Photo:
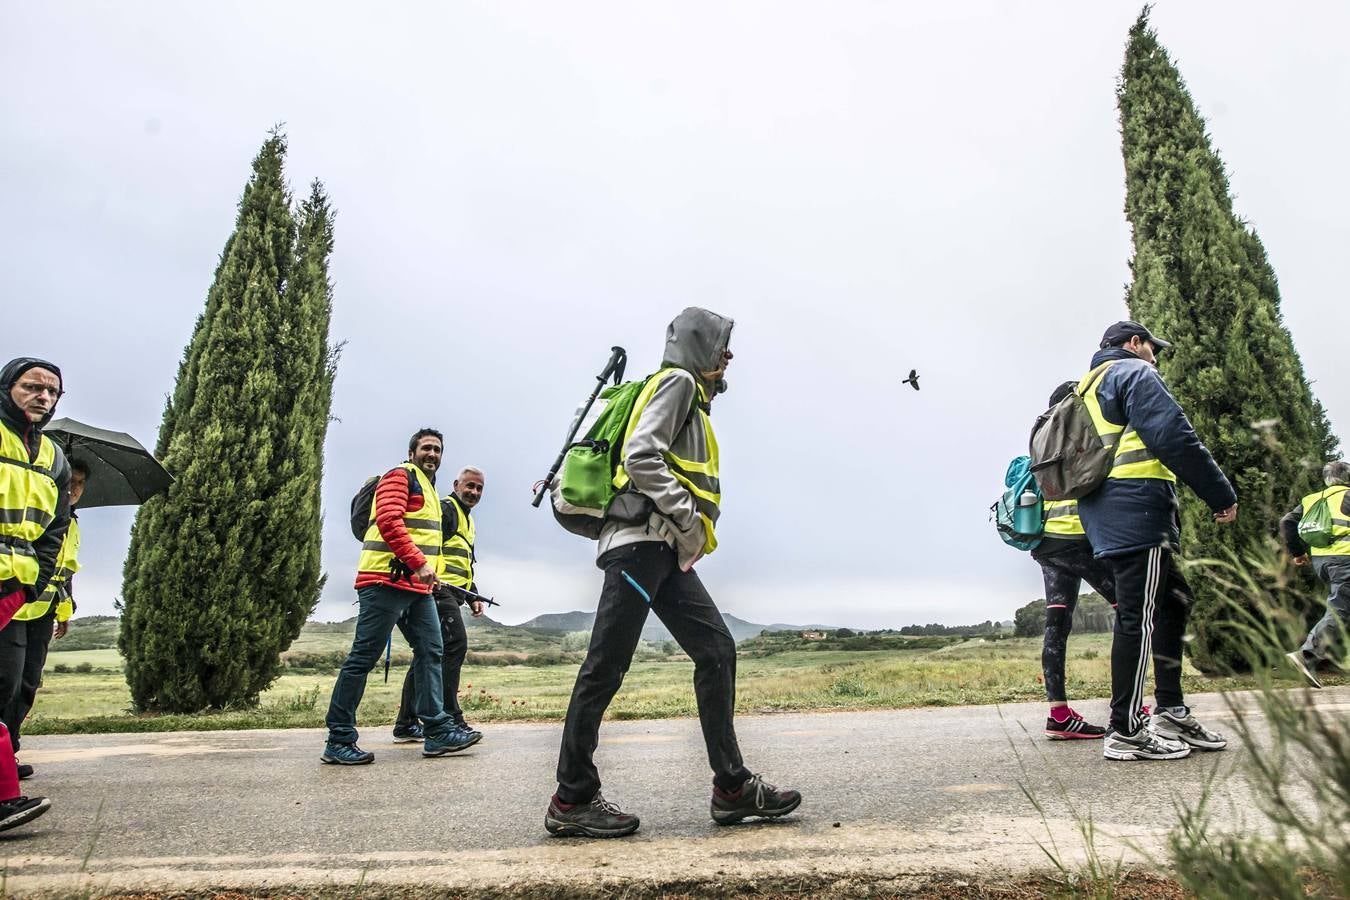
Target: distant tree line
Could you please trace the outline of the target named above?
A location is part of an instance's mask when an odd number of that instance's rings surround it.
[[[1113,630],[1115,614],[1111,606],[1097,593],[1081,595],[1073,616],[1073,631],[1078,632],[1109,632]],[[1045,600],[1037,599],[1018,609],[1014,616],[1014,635],[1020,637],[1038,637],[1044,633],[1046,621]]]

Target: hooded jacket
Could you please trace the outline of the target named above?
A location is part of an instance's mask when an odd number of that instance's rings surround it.
[[[1103,417],[1114,424],[1133,427],[1153,455],[1217,513],[1237,503],[1235,492],[1164,383],[1155,367],[1121,347],[1100,349],[1092,358],[1090,370],[1108,361],[1116,360],[1101,380],[1097,393]],[[1098,490],[1079,501],[1080,517],[1097,557],[1121,556],[1160,546],[1173,550],[1179,549],[1180,527],[1175,484],[1164,479],[1108,478]]]
[[[61,545],[70,523],[69,487],[70,469],[64,454],[58,444],[52,472],[58,489],[56,514],[47,530],[32,544],[39,563],[38,579],[34,585],[25,587],[28,601],[36,600],[45,588],[54,573]],[[13,401],[11,390],[22,374],[31,369],[39,367],[53,371],[61,381],[60,368],[49,362],[37,358],[21,357],[10,361],[0,371],[0,426],[8,429],[18,436],[27,450],[30,462],[36,460],[41,444],[41,431],[51,419],[55,408],[38,423],[31,423],[27,416]],[[0,585],[0,596],[7,594],[17,586]]]
[[[627,443],[623,464],[631,488],[650,501],[651,511],[645,519],[636,523],[608,520],[598,539],[598,556],[619,546],[646,541],[664,541],[675,549],[681,566],[688,565],[702,552],[705,536],[693,495],[672,475],[664,455],[667,451],[685,459],[705,459],[708,439],[701,417],[689,415],[703,387],[710,408],[712,397],[728,389],[725,380],[710,381],[702,374],[721,367],[723,351],[728,347],[734,320],[703,309],[690,306],[668,325],[662,367],[681,370],[660,382],[647,406],[641,411]]]

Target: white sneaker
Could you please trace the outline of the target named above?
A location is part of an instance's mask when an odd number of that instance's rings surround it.
[[[1220,734],[1204,727],[1195,718],[1187,707],[1168,708],[1160,707],[1153,711],[1150,720],[1150,727],[1153,733],[1161,739],[1180,743],[1203,750],[1216,751],[1226,749],[1227,739]],[[1176,712],[1179,708],[1184,714]]]
[[[1302,650],[1301,649],[1285,654],[1286,658],[1290,660],[1294,667],[1310,684],[1314,688],[1321,689],[1322,685],[1320,681],[1309,666]]]
[[[1183,758],[1191,754],[1191,747],[1185,743],[1163,738],[1151,731],[1146,727],[1142,727],[1132,735],[1123,735],[1115,731],[1109,732],[1104,741],[1103,754],[1105,759],[1119,761],[1150,760],[1166,760]]]

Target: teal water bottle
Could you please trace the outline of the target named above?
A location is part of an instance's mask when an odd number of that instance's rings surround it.
[[[1043,529],[1042,505],[1039,497],[1034,490],[1026,490],[1020,496],[1013,517],[1013,529],[1017,534],[1026,535],[1040,535]]]

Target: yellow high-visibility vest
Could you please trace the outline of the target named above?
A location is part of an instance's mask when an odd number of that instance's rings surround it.
[[[667,450],[663,455],[672,474],[691,494],[705,530],[704,554],[711,554],[716,548],[715,524],[720,514],[719,450],[710,417],[704,410],[708,403],[707,394],[702,384],[695,378],[698,401],[695,413],[700,419],[705,437],[703,459],[684,459]],[[627,456],[628,444],[641,414],[664,380],[684,370],[672,367],[661,370],[649,378],[636,399],[624,436],[620,460],[613,480],[614,488],[622,490],[631,480],[623,464]]]
[[[27,603],[20,607],[12,617],[16,620],[34,620],[46,615],[53,603],[57,603],[57,621],[67,621],[74,609],[68,590],[68,579],[79,570],[78,556],[80,544],[80,529],[78,521],[73,515],[58,554],[55,570],[49,582],[38,599]]]
[[[1078,389],[1083,398],[1098,434],[1107,445],[1114,444],[1115,448],[1113,466],[1107,477],[1111,479],[1156,479],[1176,482],[1176,476],[1156,458],[1133,427],[1115,424],[1107,420],[1102,413],[1097,393],[1106,371],[1117,360],[1113,360],[1102,364],[1083,378]]]
[[[469,512],[459,501],[456,495],[452,494],[444,501],[452,504],[457,514],[456,530],[445,537],[441,553],[440,579],[453,587],[468,588],[473,584],[474,576],[476,526]]]
[[[412,473],[421,487],[424,497],[422,509],[406,513],[403,523],[413,542],[424,555],[434,571],[439,570],[442,543],[440,502],[434,486],[422,470],[412,463],[403,463],[398,467]],[[375,521],[376,498],[372,499],[369,525],[363,540],[362,550],[358,563],[358,572],[389,576],[397,558],[380,533]]]
[[[0,425],[0,583],[15,580],[26,587],[36,584],[39,573],[39,562],[32,545],[49,527],[56,515],[59,491],[55,478],[57,447],[45,434],[41,436],[37,459],[31,462],[23,441],[8,426]]]
[[[1341,510],[1344,497],[1350,486],[1336,485],[1303,497],[1302,503],[1305,517],[1317,501],[1326,497],[1332,518],[1332,527],[1333,543],[1325,547],[1309,547],[1312,556],[1350,556],[1350,521]]]
[[[1064,539],[1086,538],[1085,532],[1078,511],[1078,500],[1052,501],[1043,501],[1043,533],[1048,536]]]

